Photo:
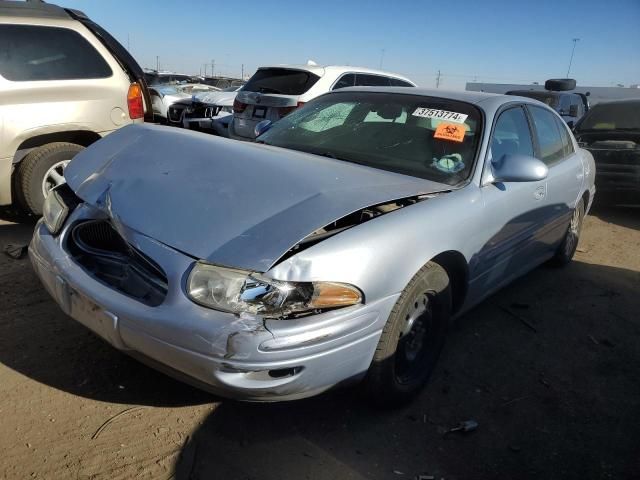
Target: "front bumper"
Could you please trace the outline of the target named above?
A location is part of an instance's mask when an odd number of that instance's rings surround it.
[[[369,367],[383,327],[396,300],[396,295],[360,306],[347,308],[294,320],[266,320],[252,316],[238,316],[201,307],[188,299],[184,291],[187,274],[195,260],[137,232],[127,232],[127,240],[159,263],[168,275],[169,291],[163,303],[156,307],[150,307],[115,290],[95,279],[73,260],[64,247],[68,226],[55,238],[40,221],[36,227],[29,251],[33,266],[45,287],[64,312],[93,331],[114,346],[169,374],[225,397],[256,401],[290,400],[314,395],[345,381],[362,377]],[[83,207],[79,207],[66,224],[77,222],[83,215]]]

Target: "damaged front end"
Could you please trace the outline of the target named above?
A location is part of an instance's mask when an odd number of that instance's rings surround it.
[[[357,287],[335,282],[290,282],[275,280],[258,273],[212,265],[204,262],[197,262],[189,275],[187,291],[191,299],[202,306],[239,315],[243,313],[259,315],[265,318],[285,318],[320,312],[331,309],[360,304],[364,300],[363,295]]]
[[[430,194],[416,195],[374,205],[360,209],[336,220],[313,232],[305,237],[291,248],[279,259],[273,264],[276,265],[312,246],[341,232],[385,214],[390,213],[394,211],[420,202],[443,192]]]

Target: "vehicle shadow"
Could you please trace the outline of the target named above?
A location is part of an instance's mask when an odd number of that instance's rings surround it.
[[[411,404],[391,412],[372,409],[356,388],[332,392],[311,399],[279,404],[246,404],[224,400],[190,437],[174,467],[176,480],[219,478],[232,479],[332,479],[436,478],[628,478],[636,474],[639,449],[634,439],[640,438],[640,412],[637,407],[640,390],[637,373],[640,368],[640,298],[638,294],[640,272],[576,261],[560,271],[543,265],[479,305],[456,322],[430,384]],[[480,426],[472,433],[446,433],[449,428],[467,419],[475,419]]]
[[[635,230],[640,230],[640,205],[614,205],[603,203],[599,203],[596,199],[592,208],[589,214],[594,216],[604,221]]]
[[[0,221],[5,220],[3,221],[24,224],[29,224],[33,225],[38,220],[35,216],[25,213],[18,208],[12,205],[8,206],[0,206]]]

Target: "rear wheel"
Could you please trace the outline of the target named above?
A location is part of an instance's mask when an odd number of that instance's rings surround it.
[[[365,390],[372,401],[381,405],[393,405],[405,402],[413,398],[427,381],[435,366],[445,339],[451,315],[451,294],[448,275],[440,265],[429,261],[411,280],[398,299],[385,326],[364,384]]]
[[[584,199],[580,199],[575,208],[572,214],[571,220],[568,229],[562,242],[559,246],[551,262],[559,267],[570,263],[576,251],[580,236],[583,221],[585,213]]]
[[[64,182],[64,170],[71,159],[85,147],[76,144],[61,142],[55,142],[40,147],[30,152],[20,163],[17,175],[17,198],[20,205],[25,209],[36,215],[41,215],[44,200],[49,191],[58,185]]]

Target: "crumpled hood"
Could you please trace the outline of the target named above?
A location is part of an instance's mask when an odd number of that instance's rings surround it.
[[[80,198],[108,213],[115,221],[190,255],[218,264],[251,270],[266,271],[283,254],[308,234],[356,210],[403,197],[449,190],[447,185],[295,151],[235,141],[175,128],[145,125],[133,125],[119,129],[77,155],[65,171],[67,182]]]
[[[233,105],[234,100],[238,92],[206,92],[204,93],[199,93],[195,95],[196,99],[200,102],[219,106],[229,106]]]

